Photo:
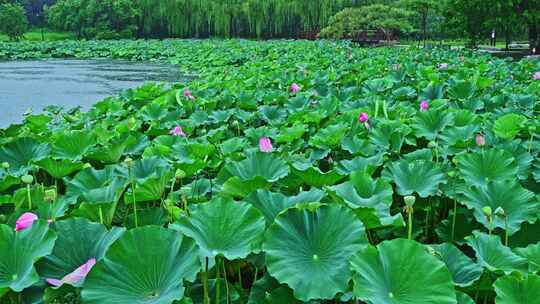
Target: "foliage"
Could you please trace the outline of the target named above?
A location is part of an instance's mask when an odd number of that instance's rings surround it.
[[[538,271],[540,263],[540,143],[538,115],[540,95],[540,82],[532,77],[540,68],[533,60],[510,61],[464,50],[405,48],[356,48],[346,41],[155,40],[87,41],[0,43],[0,59],[109,58],[166,62],[177,65],[183,72],[197,75],[193,80],[168,87],[150,83],[98,102],[90,110],[49,108],[42,113],[26,116],[24,122],[0,130],[0,268],[0,303],[18,303],[20,299],[53,303],[254,303],[351,303],[470,303],[517,302],[533,303],[537,299]],[[48,278],[65,283],[57,289]],[[171,132],[181,126],[183,133]]]
[[[0,33],[5,33],[10,39],[15,40],[20,39],[27,30],[28,25],[28,21],[23,7],[17,4],[11,4],[8,3],[0,5],[0,20],[3,20],[0,23]]]
[[[355,37],[362,32],[373,30],[378,30],[382,31],[386,39],[390,39],[391,33],[399,31],[404,32],[410,32],[413,28],[408,19],[410,12],[403,9],[381,4],[374,4],[372,5],[364,6],[357,8],[347,8],[338,13],[329,20],[329,25],[322,30],[320,36],[322,37],[338,39],[351,37]]]

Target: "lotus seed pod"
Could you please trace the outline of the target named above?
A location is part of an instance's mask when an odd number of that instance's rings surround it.
[[[32,184],[34,180],[33,176],[31,175],[24,175],[21,179],[23,183],[28,184]]]
[[[2,164],[2,168],[6,169],[6,170],[10,168],[10,164],[7,162],[3,162]]]
[[[504,209],[501,207],[497,207],[495,211],[495,215],[499,216],[500,217],[505,217],[506,215]]]
[[[181,169],[177,169],[175,173],[175,177],[178,178],[182,178],[186,177],[186,173],[182,170]]]
[[[416,198],[415,196],[405,196],[404,198],[405,204],[409,207],[411,207],[415,204]]]
[[[127,157],[124,161],[125,164],[129,167],[131,167],[133,164],[133,159],[132,159],[129,157]]]
[[[56,200],[57,196],[57,192],[55,188],[51,188],[53,189],[49,189],[45,190],[44,197],[45,201],[55,202],[54,201]]]
[[[492,210],[491,207],[487,206],[486,206],[482,208],[482,211],[486,217],[491,217],[493,213],[492,214]]]

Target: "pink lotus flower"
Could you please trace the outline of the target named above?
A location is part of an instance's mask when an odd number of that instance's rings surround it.
[[[479,146],[484,146],[486,144],[484,136],[480,135],[482,134],[477,134],[475,140],[476,144]]]
[[[261,137],[259,141],[259,145],[260,151],[265,153],[269,153],[273,151],[273,147],[271,141],[268,137]]]
[[[15,231],[21,231],[28,228],[32,226],[33,222],[37,220],[38,216],[33,213],[27,212],[26,212],[19,217],[16,222]]]
[[[290,92],[293,94],[295,94],[299,92],[301,88],[300,87],[298,84],[294,83],[290,86]]]
[[[540,80],[540,71],[536,72],[533,74],[533,80]]]
[[[64,284],[69,284],[71,285],[76,284],[84,279],[88,274],[96,263],[96,259],[91,257],[88,261],[72,272],[63,277],[61,280],[49,278],[45,279],[48,283],[56,287],[60,287]]]
[[[188,98],[189,99],[194,100],[195,98],[191,93],[189,89],[185,89],[183,93],[184,97]]]
[[[426,100],[422,100],[420,103],[420,111],[427,111],[429,108],[429,102]]]
[[[442,63],[439,65],[439,69],[447,69],[449,67],[448,63]]]
[[[186,135],[183,130],[181,126],[177,125],[177,126],[173,128],[170,132],[171,135],[176,136],[186,137]]]
[[[363,123],[367,122],[369,119],[369,115],[367,113],[363,112],[361,113],[360,114],[358,118],[359,121]]]

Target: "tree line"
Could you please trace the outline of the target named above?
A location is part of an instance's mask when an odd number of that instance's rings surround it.
[[[92,39],[137,38],[186,38],[237,37],[267,39],[313,37],[323,29],[332,36],[340,36],[338,31],[351,27],[351,23],[373,28],[388,27],[400,35],[425,40],[436,40],[452,38],[467,38],[472,46],[494,35],[508,43],[514,40],[528,40],[532,48],[540,49],[540,0],[55,0],[0,0],[0,4],[7,3],[19,5],[24,8],[30,25],[45,26],[55,29],[74,32],[80,38]],[[338,25],[343,21],[349,24]]]

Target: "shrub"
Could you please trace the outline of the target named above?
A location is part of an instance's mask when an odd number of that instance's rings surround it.
[[[0,7],[0,32],[6,34],[10,39],[15,40],[19,40],[28,29],[28,20],[24,9],[21,5],[17,4],[2,4]]]

